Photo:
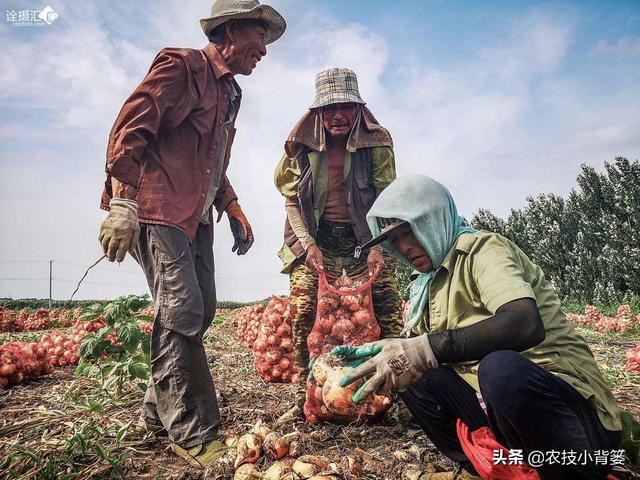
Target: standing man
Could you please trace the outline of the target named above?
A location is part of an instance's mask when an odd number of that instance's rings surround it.
[[[314,323],[317,303],[318,271],[323,270],[338,277],[344,270],[352,277],[368,270],[370,275],[380,275],[373,285],[373,307],[384,337],[397,336],[402,329],[401,304],[395,277],[396,260],[377,247],[365,252],[363,260],[353,258],[354,249],[371,238],[365,215],[379,194],[396,176],[392,138],[388,131],[379,124],[360,96],[355,72],[345,68],[333,68],[317,74],[315,101],[290,134],[285,144],[285,153],[275,172],[276,187],[286,199],[285,243],[279,253],[284,265],[283,273],[290,273],[290,295],[294,313],[292,322],[296,361],[302,380],[296,395],[296,406],[301,409],[305,398],[305,382],[309,362],[306,340]]]
[[[110,133],[106,165],[107,178],[100,206],[110,213],[101,225],[99,239],[108,260],[121,262],[129,251],[143,268],[154,298],[156,315],[151,340],[151,378],[142,409],[141,420],[148,429],[166,429],[176,453],[194,465],[207,466],[221,456],[223,445],[217,435],[220,419],[214,387],[201,338],[215,316],[216,300],[214,272],[212,206],[216,209],[216,221],[226,212],[235,241],[232,251],[244,255],[253,244],[253,234],[226,174],[235,130],[234,125],[240,105],[241,91],[233,76],[238,74],[249,75],[267,52],[266,46],[279,38],[286,28],[285,20],[274,9],[255,0],[215,0],[210,17],[199,22],[210,42],[202,50],[166,48],[157,55],[146,77],[126,101]]]

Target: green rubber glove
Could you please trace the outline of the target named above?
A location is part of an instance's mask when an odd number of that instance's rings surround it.
[[[341,345],[334,348],[331,352],[333,355],[344,358],[347,362],[352,360],[367,359],[376,355],[382,351],[382,346],[375,343],[371,343],[360,346]]]
[[[308,382],[314,380],[313,371],[314,370],[312,370],[315,359],[310,359],[310,360],[308,364],[309,372],[307,379]]]
[[[353,357],[354,359],[345,362],[345,366],[349,367],[354,369],[369,359],[366,357],[361,358]],[[315,358],[310,360],[308,364],[309,372],[307,379],[307,381],[313,381],[314,379],[313,372],[312,368],[315,360]],[[356,348],[344,345],[343,346],[335,347],[332,352],[342,347]],[[341,356],[343,355],[338,355]]]

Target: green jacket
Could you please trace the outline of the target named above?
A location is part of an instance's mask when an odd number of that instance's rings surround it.
[[[428,312],[421,330],[434,332],[465,327],[493,316],[499,307],[511,301],[522,298],[531,298],[536,301],[545,329],[546,339],[534,348],[524,351],[523,355],[568,383],[593,405],[604,427],[613,431],[621,429],[620,410],[611,392],[604,381],[593,355],[583,337],[577,334],[561,309],[560,300],[541,269],[536,265],[511,241],[495,233],[481,231],[460,235],[434,276],[429,290]],[[450,364],[474,389],[479,390],[477,373],[479,362]]]

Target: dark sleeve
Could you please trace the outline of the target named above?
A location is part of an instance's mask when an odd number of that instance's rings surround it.
[[[106,172],[124,183],[137,187],[140,174],[140,169],[144,151],[148,144],[155,140],[162,124],[169,128],[179,125],[190,113],[198,101],[198,93],[186,62],[186,51],[182,50],[165,49],[158,54],[153,63],[148,74],[125,102],[111,130],[107,152]]]
[[[544,325],[540,316],[535,300],[528,298],[522,298],[507,303],[499,307],[495,315],[467,327],[429,334],[429,340],[435,355],[440,363],[452,363],[481,360],[486,355],[497,350],[510,350],[521,352],[533,347],[542,342],[545,337]]]
[[[228,131],[227,148],[225,154],[223,170],[219,186],[213,203],[217,213],[217,221],[220,221],[224,212],[231,202],[236,201],[238,198],[227,175],[227,171],[230,159],[233,142],[235,138],[236,129],[234,127]]]
[[[221,182],[215,197],[214,201],[214,205],[218,213],[217,217],[217,221],[220,221],[224,212],[231,202],[239,200],[225,172],[221,179]]]

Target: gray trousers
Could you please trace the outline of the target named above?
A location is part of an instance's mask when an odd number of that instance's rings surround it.
[[[216,305],[213,247],[213,224],[199,226],[194,241],[190,244],[187,235],[178,229],[161,225],[141,224],[139,244],[133,255],[144,270],[155,305],[155,316],[151,338],[151,376],[142,407],[141,419],[151,425],[164,426],[173,442],[187,448],[215,439],[220,422],[220,416],[214,386],[207,362],[202,337],[214,319]]]

